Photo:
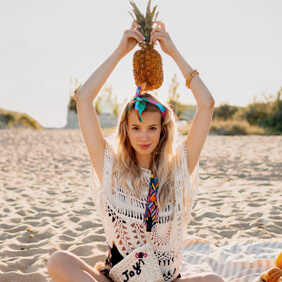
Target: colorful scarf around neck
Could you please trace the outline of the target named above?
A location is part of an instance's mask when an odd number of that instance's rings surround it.
[[[159,183],[158,182],[158,178],[154,176],[153,172],[151,172],[150,184],[149,189],[147,200],[147,202],[145,212],[144,219],[146,226],[146,231],[150,233],[153,227],[157,222],[158,214],[158,209],[157,196]]]

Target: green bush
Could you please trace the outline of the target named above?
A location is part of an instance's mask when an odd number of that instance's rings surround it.
[[[70,99],[68,107],[70,111],[75,111],[77,114],[77,110],[75,96],[70,96]]]
[[[239,107],[235,106],[233,106],[226,104],[224,104],[214,108],[213,117],[214,119],[225,120],[232,119],[233,115],[238,111]]]
[[[5,128],[10,127],[8,128],[21,127],[30,128],[38,130],[42,130],[43,129],[41,125],[34,119],[28,115],[24,113],[15,112],[13,111],[9,111],[4,109],[0,109],[0,119],[1,123],[0,124],[0,128]]]
[[[245,110],[245,117],[249,124],[254,125],[258,124],[259,122],[259,121],[263,120],[268,117],[269,114],[271,110],[271,106],[270,103],[257,102],[248,105]]]
[[[264,119],[259,120],[258,123],[261,126],[268,129],[274,134],[281,134],[282,132],[282,100],[280,99],[282,91],[282,87],[279,92],[278,90],[277,97],[273,103],[271,103],[271,110],[269,115]]]
[[[266,97],[267,102],[254,102],[245,107],[238,107],[232,106],[225,104],[215,108],[213,118],[213,125],[211,129],[218,134],[264,134],[278,134],[282,134],[282,102],[280,98],[282,92],[282,88],[277,92],[277,97],[273,102],[273,97],[274,96],[270,95],[271,99]],[[226,123],[220,122],[218,121],[226,121]]]
[[[264,129],[257,126],[253,126],[249,124],[246,120],[241,121],[235,120],[225,120],[227,121],[221,120],[214,120],[211,125],[210,129],[211,133],[214,133],[220,135],[263,135],[266,133]]]

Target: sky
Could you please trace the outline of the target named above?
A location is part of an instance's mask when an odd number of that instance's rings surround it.
[[[45,127],[60,128],[66,125],[68,97],[75,87],[74,81],[83,84],[90,76],[117,48],[125,30],[130,28],[132,19],[128,11],[132,11],[128,0],[79,0],[51,0],[47,1],[37,0],[18,0],[8,1],[0,0],[0,108],[27,113]],[[165,23],[166,29],[177,48],[192,68],[198,70],[201,78],[212,94],[217,106],[226,103],[239,106],[246,106],[255,99],[264,101],[263,95],[275,94],[282,86],[282,15],[282,0],[197,0],[182,0],[168,1],[152,0],[152,6],[158,5],[159,14],[158,19]],[[134,83],[132,61],[134,52],[140,47],[136,47],[120,61],[106,82],[106,86],[112,85],[113,93],[121,103],[135,94],[136,87]],[[155,48],[163,57],[164,83],[157,91],[158,96],[166,102],[172,77],[175,73],[180,84],[178,90],[181,103],[197,105],[192,93],[185,85],[185,80],[174,60],[162,51],[158,44]],[[147,1],[134,0],[141,11],[145,12]]]

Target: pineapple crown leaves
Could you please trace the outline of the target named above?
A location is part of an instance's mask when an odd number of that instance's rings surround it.
[[[151,0],[148,1],[146,12],[146,17],[141,13],[136,4],[132,1],[130,1],[131,6],[132,4],[134,15],[135,13],[135,19],[131,12],[129,12],[133,19],[134,20],[141,26],[139,29],[146,39],[146,45],[150,46],[149,45],[150,37],[150,33],[152,29],[152,22],[156,20],[159,13],[158,11],[155,15],[157,5],[151,10],[150,8],[151,4]]]

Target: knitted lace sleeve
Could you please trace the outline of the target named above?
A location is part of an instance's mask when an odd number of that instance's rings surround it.
[[[106,143],[104,152],[103,171],[102,181],[101,183],[93,166],[91,162],[90,186],[89,184],[89,186],[91,193],[92,198],[97,211],[102,221],[103,221],[104,215],[104,211],[103,204],[104,200],[103,195],[105,191],[105,189],[111,187],[112,183],[112,170],[113,166],[114,154],[113,150],[108,140],[106,138]]]
[[[190,222],[191,216],[191,212],[193,205],[195,197],[196,197],[199,185],[199,160],[198,160],[195,168],[191,175],[189,174],[187,160],[187,153],[186,149],[185,140],[183,140],[180,144],[178,150],[178,165],[182,172],[183,188],[183,194],[184,216],[184,225],[186,225]]]

